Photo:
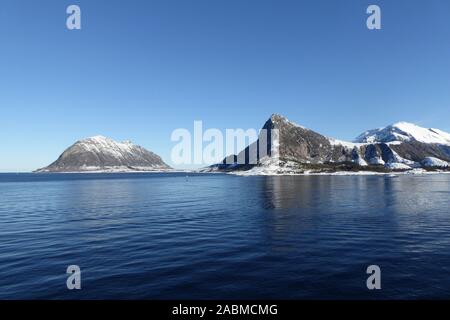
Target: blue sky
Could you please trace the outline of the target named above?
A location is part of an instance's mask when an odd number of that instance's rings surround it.
[[[192,129],[194,120],[202,120],[206,128],[259,128],[272,113],[281,113],[298,123],[327,135],[350,140],[365,130],[402,120],[450,131],[450,2],[443,0],[420,1],[308,0],[214,0],[84,1],[42,0],[38,1],[2,0],[0,7],[0,171],[27,171],[50,164],[67,147],[80,138],[101,134],[117,140],[130,140],[160,154],[170,165],[171,133],[176,128]],[[382,12],[382,30],[372,32],[366,28],[366,7],[371,4],[380,5]],[[71,4],[80,5],[82,12],[82,31],[66,30],[66,7]]]

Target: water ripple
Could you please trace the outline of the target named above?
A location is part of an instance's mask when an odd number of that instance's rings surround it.
[[[376,176],[358,177],[325,176],[273,177],[238,177],[220,174],[206,175],[154,174],[33,175],[29,174],[12,175],[0,173],[0,299],[119,299],[172,298],[189,299],[328,298],[447,298],[450,294],[450,179],[449,175],[405,176],[394,179]],[[383,289],[375,294],[365,288],[366,266],[377,263],[382,269]],[[82,267],[82,291],[67,291],[65,270],[70,263]]]

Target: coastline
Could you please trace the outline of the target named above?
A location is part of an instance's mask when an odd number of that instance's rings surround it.
[[[256,176],[392,176],[415,175],[429,175],[450,174],[450,171],[445,171],[439,170],[435,171],[419,170],[416,169],[407,171],[395,172],[355,171],[318,172],[266,172],[262,171],[258,172],[240,171],[212,171],[190,170],[183,170],[158,170],[150,171],[134,170],[126,171],[122,170],[118,171],[108,170],[84,171],[64,171],[50,172],[52,171],[45,172],[41,171],[21,172],[0,172],[0,174],[122,174],[136,174],[141,173],[150,174],[173,173],[210,174],[222,174],[245,177]]]
[[[289,173],[257,173],[233,172],[225,172],[227,174],[245,177],[254,176],[391,176],[418,175],[431,175],[446,174],[450,174],[450,171],[443,171],[409,170],[411,171],[395,172],[380,172],[366,171],[348,172],[344,171],[330,172],[309,172],[297,173],[293,172]]]

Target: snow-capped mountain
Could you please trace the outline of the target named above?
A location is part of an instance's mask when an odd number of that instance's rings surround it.
[[[264,124],[263,129],[277,129],[279,133],[277,144],[277,160],[269,154],[270,159],[257,157],[258,161],[256,165],[248,163],[240,164],[233,163],[232,159],[249,159],[249,151],[257,149],[250,146],[237,155],[228,156],[222,163],[210,167],[211,170],[238,171],[258,174],[315,173],[347,171],[353,172],[364,171],[371,171],[384,173],[394,171],[406,171],[420,168],[428,170],[443,169],[450,168],[450,134],[437,129],[425,129],[413,124],[402,122],[380,129],[368,131],[361,135],[353,143],[327,137],[297,124],[278,114],[273,114]],[[269,142],[268,151],[272,148]]]
[[[366,131],[355,139],[355,142],[360,143],[399,143],[407,141],[415,141],[423,143],[430,143],[435,144],[450,145],[450,134],[438,129],[424,128],[408,122],[399,122],[383,128]]]
[[[166,170],[170,168],[158,155],[139,146],[133,144],[129,141],[121,142],[117,142],[109,138],[102,136],[94,136],[77,142],[64,151],[56,161],[47,167],[37,170],[39,172],[75,172],[98,171],[145,171]]]

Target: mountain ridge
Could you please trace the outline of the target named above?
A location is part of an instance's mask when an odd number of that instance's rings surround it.
[[[261,172],[264,166],[272,168],[265,173],[311,173],[349,171],[371,171],[380,172],[407,171],[421,168],[426,170],[447,169],[450,165],[450,134],[438,129],[427,129],[405,122],[401,122],[379,129],[369,130],[359,136],[352,142],[340,140],[322,135],[312,130],[296,124],[280,114],[274,114],[263,124],[263,129],[277,129],[279,133],[279,161],[278,166],[274,164],[274,160],[269,151],[269,160],[257,156],[258,164],[242,163],[230,163],[231,156],[224,159],[222,163],[210,166],[210,170],[226,171],[237,172],[235,171]],[[249,159],[250,148],[248,147],[239,153],[245,152],[245,159]],[[234,160],[240,157],[233,155]]]
[[[37,170],[34,172],[72,172],[115,171],[150,171],[167,170],[171,169],[158,155],[138,145],[134,145],[131,141],[118,142],[114,140],[101,135],[90,137],[77,141],[64,151],[58,158],[58,159],[48,166]]]
[[[353,142],[360,143],[391,143],[409,141],[415,141],[425,143],[433,143],[437,144],[450,145],[450,134],[439,129],[431,128],[425,128],[409,122],[401,121],[382,128],[369,130],[363,133],[356,138]]]

